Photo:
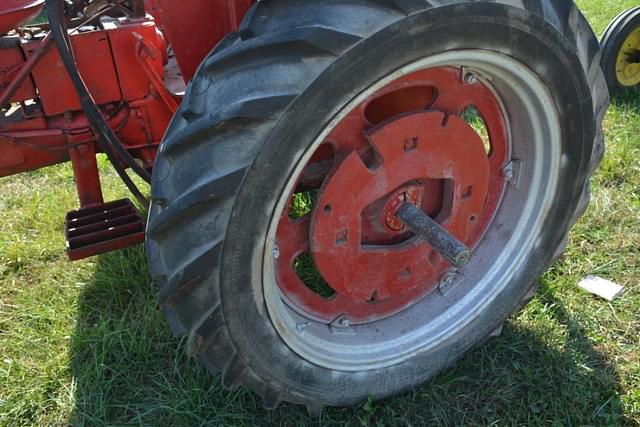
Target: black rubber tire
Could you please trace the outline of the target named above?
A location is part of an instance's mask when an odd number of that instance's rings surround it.
[[[623,12],[614,19],[606,29],[601,41],[602,51],[602,58],[601,65],[606,78],[610,93],[616,95],[638,86],[629,87],[622,85],[617,77],[616,68],[616,63],[618,55],[622,48],[623,43],[632,32],[640,27],[640,7],[636,7]]]
[[[476,2],[405,0],[263,0],[250,9],[237,36],[232,36],[204,62],[187,91],[186,97],[163,142],[154,170],[147,244],[149,263],[153,278],[160,284],[160,304],[175,335],[188,335],[188,347],[213,373],[221,373],[225,388],[242,384],[263,397],[265,408],[275,408],[282,400],[306,405],[314,413],[324,406],[351,406],[372,396],[378,399],[406,390],[428,380],[500,328],[505,319],[533,296],[538,278],[565,247],[568,230],[583,213],[589,202],[589,179],[605,152],[601,124],[609,101],[601,66],[598,40],[572,1],[550,0]],[[506,53],[529,65],[548,85],[564,124],[559,148],[568,156],[570,166],[563,169],[555,205],[549,213],[540,246],[501,297],[452,341],[393,367],[357,373],[331,370],[312,365],[292,352],[276,333],[265,311],[261,288],[264,241],[274,205],[299,157],[331,118],[329,112],[348,102],[350,95],[411,60],[446,50],[482,47]]]

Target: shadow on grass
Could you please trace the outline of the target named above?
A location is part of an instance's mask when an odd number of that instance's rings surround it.
[[[640,110],[640,88],[631,88],[633,89],[628,89],[617,94],[612,96],[611,100],[611,104],[617,106],[625,106],[630,107],[635,110]]]
[[[615,368],[591,343],[580,326],[544,285],[530,312],[542,311],[561,332],[562,342],[558,343],[544,332],[544,326],[533,331],[514,322],[506,327],[503,335],[461,360],[458,365],[427,385],[395,398],[350,409],[329,409],[320,420],[308,418],[304,409],[286,404],[273,412],[262,411],[258,397],[241,389],[231,392],[224,391],[218,379],[210,376],[194,361],[184,355],[182,342],[171,337],[155,302],[155,290],[148,277],[142,248],[133,248],[100,257],[92,281],[86,287],[80,301],[76,331],[71,341],[72,367],[75,384],[76,406],[72,422],[77,425],[154,425],[167,426],[196,425],[416,425],[486,425],[499,420],[501,424],[525,424],[602,425],[625,424],[618,395],[618,382]]]

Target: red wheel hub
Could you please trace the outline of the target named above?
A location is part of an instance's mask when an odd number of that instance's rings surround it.
[[[349,154],[326,181],[317,203],[325,209],[316,209],[313,216],[311,232],[311,251],[321,274],[337,293],[355,302],[386,300],[401,296],[419,287],[432,276],[440,261],[428,244],[416,239],[388,245],[368,245],[365,231],[376,226],[363,227],[362,212],[382,195],[394,193],[398,188],[402,193],[409,182],[414,188],[413,194],[419,193],[420,182],[438,180],[445,182],[444,204],[440,214],[444,220],[443,225],[458,239],[466,241],[476,226],[477,218],[482,211],[488,188],[488,162],[481,139],[476,132],[460,118],[447,116],[440,112],[421,112],[405,116],[379,126],[366,136],[380,157],[380,166],[371,171],[356,152]],[[395,206],[399,196],[392,195],[390,207]],[[396,232],[389,231],[390,236]]]
[[[477,79],[463,78],[464,71],[453,67],[444,67],[414,73],[398,79],[372,95],[343,118],[316,152],[298,180],[296,191],[314,190],[316,196],[309,213],[293,220],[289,210],[282,215],[277,232],[276,278],[284,298],[291,307],[305,315],[327,322],[346,317],[351,323],[364,323],[394,314],[422,298],[437,287],[441,276],[452,267],[425,242],[413,236],[395,214],[401,203],[410,202],[424,210],[457,238],[472,247],[478,242],[493,217],[504,189],[504,179],[501,172],[509,154],[506,126],[501,108],[492,91]],[[484,122],[490,140],[487,148],[478,132],[461,117],[468,107],[474,107]],[[333,290],[330,296],[314,289],[307,281],[310,274]],[[308,262],[301,267],[299,258],[305,254]],[[293,194],[291,204],[296,204]]]

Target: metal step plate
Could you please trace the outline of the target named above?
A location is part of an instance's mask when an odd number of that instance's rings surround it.
[[[144,242],[145,236],[145,221],[138,210],[129,199],[124,199],[92,207],[70,212],[66,215],[65,224],[65,233],[68,257],[72,260],[78,260],[131,246]]]

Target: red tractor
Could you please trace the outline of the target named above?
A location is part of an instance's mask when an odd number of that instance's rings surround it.
[[[392,395],[428,380],[471,349],[499,333],[506,318],[533,298],[539,277],[563,252],[569,231],[589,203],[589,179],[604,154],[602,122],[609,100],[598,40],[572,0],[435,1],[419,0],[46,0],[47,24],[25,24],[42,11],[44,0],[2,0],[0,14],[0,177],[71,160],[81,207],[66,218],[69,257],[79,259],[145,241],[151,274],[159,287],[159,303],[175,335],[187,336],[188,347],[229,389],[241,384],[260,395],[268,409],[283,401],[306,405],[312,412]],[[104,152],[149,217],[146,222],[131,201],[104,202],[95,154]],[[137,185],[128,173],[135,173],[151,185],[149,202]]]

